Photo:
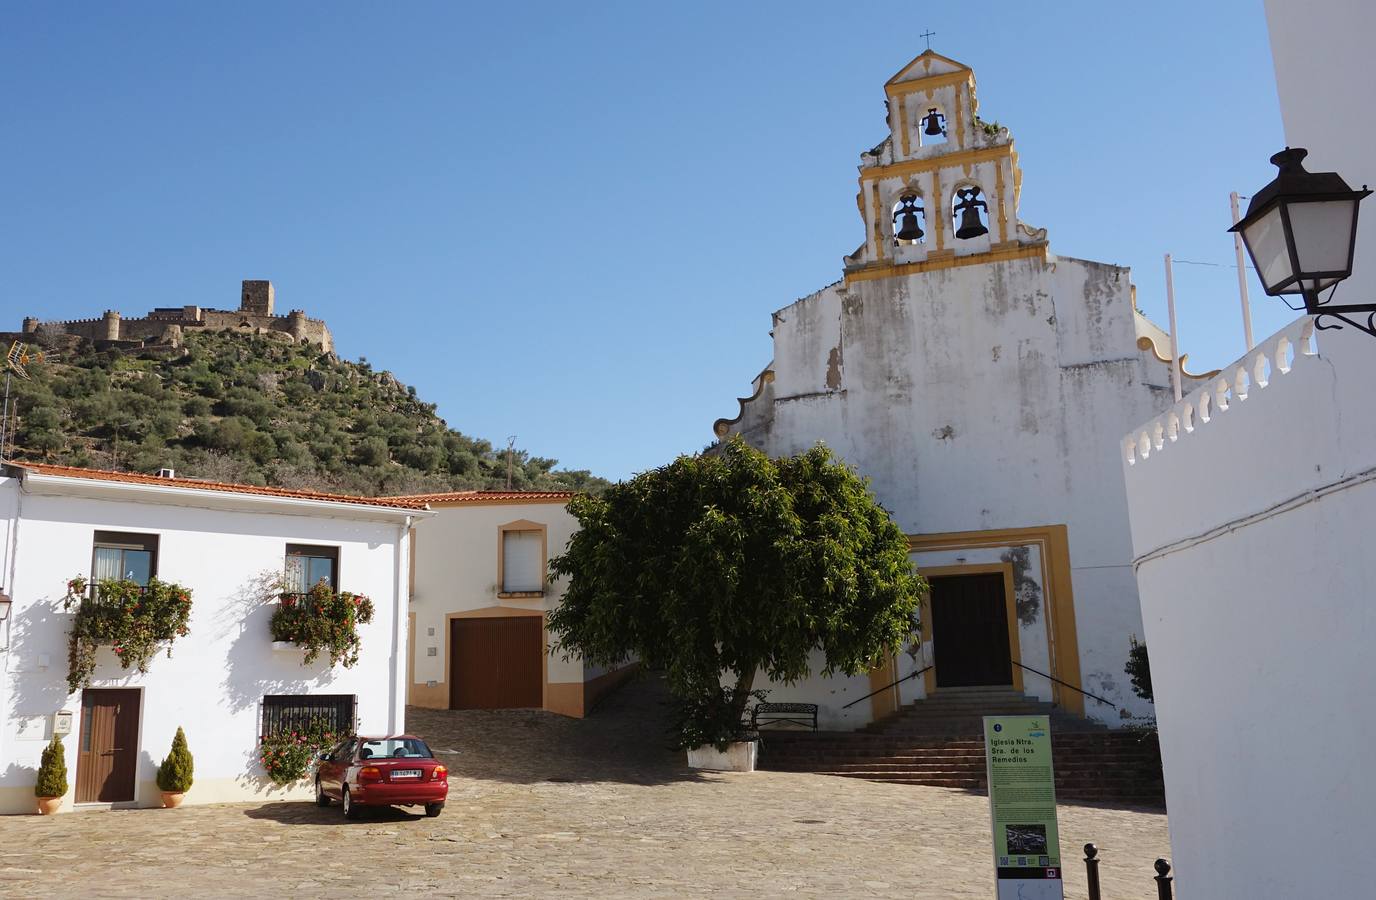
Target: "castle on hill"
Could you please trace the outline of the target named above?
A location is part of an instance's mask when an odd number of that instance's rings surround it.
[[[107,309],[100,318],[45,322],[33,317],[23,319],[22,330],[24,337],[67,335],[83,338],[99,345],[116,347],[179,346],[186,330],[231,331],[242,334],[288,335],[293,341],[316,343],[325,351],[333,351],[332,334],[323,320],[308,318],[302,310],[294,309],[284,316],[274,313],[275,296],[272,282],[264,280],[243,280],[241,302],[237,311],[191,306],[152,309],[145,317],[125,318],[117,311]]]

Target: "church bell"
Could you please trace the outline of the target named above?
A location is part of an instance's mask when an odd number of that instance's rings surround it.
[[[917,198],[909,196],[900,199],[901,206],[894,216],[895,221],[901,219],[901,224],[895,235],[896,240],[909,241],[920,241],[925,234],[917,222],[917,213],[922,210],[916,206]]]
[[[929,113],[923,118],[924,130],[924,134],[931,136],[945,135],[945,129],[943,125],[939,120],[942,118],[937,112],[936,108],[929,108]]]
[[[960,200],[956,207],[956,211],[960,213],[960,225],[956,232],[956,238],[961,239],[968,239],[975,238],[988,233],[987,227],[982,223],[979,213],[980,207],[987,211],[988,207],[983,200],[976,199],[978,191],[966,189],[962,189],[957,192]]]
[[[978,212],[974,207],[963,209],[961,217],[961,223],[956,233],[956,237],[960,239],[976,238],[989,232],[980,220]]]

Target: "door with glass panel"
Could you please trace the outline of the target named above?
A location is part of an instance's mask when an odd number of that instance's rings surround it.
[[[93,552],[92,581],[97,584],[103,581],[131,581],[140,585],[147,585],[148,581],[156,575],[157,553],[157,535],[96,531]]]
[[[289,592],[306,593],[322,582],[332,590],[338,588],[338,548],[325,546],[288,545],[286,559],[286,578]]]

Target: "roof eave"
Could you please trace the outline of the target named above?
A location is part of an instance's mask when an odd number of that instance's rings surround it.
[[[164,503],[236,511],[262,511],[269,509],[280,514],[297,515],[315,515],[335,518],[403,523],[409,520],[434,515],[425,507],[402,507],[233,491],[197,489],[175,485],[163,485],[83,478],[76,476],[42,474],[20,466],[21,482],[26,493],[77,496],[95,499]]]

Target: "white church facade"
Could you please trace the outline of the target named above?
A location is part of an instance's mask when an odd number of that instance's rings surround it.
[[[909,536],[915,563],[932,585],[918,645],[864,677],[815,678],[793,685],[767,685],[771,701],[817,702],[822,728],[853,729],[884,717],[913,700],[974,687],[1003,686],[1111,725],[1150,709],[1133,694],[1124,671],[1132,636],[1142,632],[1119,448],[1122,433],[1171,406],[1168,336],[1137,312],[1128,268],[1053,254],[1045,230],[1028,226],[1017,218],[1022,173],[1010,132],[979,120],[972,69],[928,50],[886,83],[889,135],[860,158],[858,201],[865,242],[845,260],[842,279],[772,314],[773,358],[755,380],[736,417],[716,421],[718,440],[735,435],[773,455],[793,454],[822,441],[872,482],[874,494]],[[1186,377],[1186,391],[1212,373]]]

